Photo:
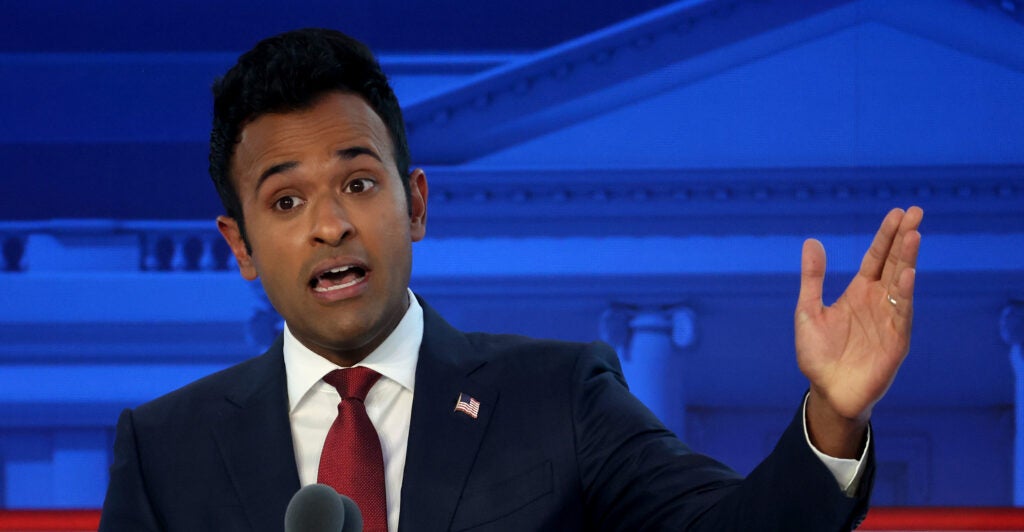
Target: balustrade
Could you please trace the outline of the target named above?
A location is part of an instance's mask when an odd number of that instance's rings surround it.
[[[0,222],[0,239],[3,261],[0,270],[7,273],[90,269],[96,270],[168,272],[173,271],[227,271],[235,269],[235,262],[229,248],[209,221],[130,221],[108,220],[52,220],[46,221]]]

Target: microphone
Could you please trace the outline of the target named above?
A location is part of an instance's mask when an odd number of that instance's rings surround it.
[[[292,498],[286,509],[284,528],[285,532],[363,532],[363,520],[359,508],[351,498],[341,495],[329,486],[322,484],[312,484],[301,488]]]

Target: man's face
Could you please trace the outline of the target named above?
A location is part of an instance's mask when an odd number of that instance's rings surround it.
[[[260,278],[268,297],[298,340],[315,352],[341,365],[353,365],[375,349],[397,325],[408,306],[407,288],[411,269],[411,242],[421,240],[425,233],[427,186],[424,173],[417,169],[410,174],[411,196],[409,208],[395,162],[392,144],[386,126],[362,98],[354,94],[328,93],[307,110],[261,116],[244,127],[232,161],[232,177],[241,202],[251,254],[247,253],[235,219],[219,216],[217,225],[236,256],[242,276],[249,280]]]

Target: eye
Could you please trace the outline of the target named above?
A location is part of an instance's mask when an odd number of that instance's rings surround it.
[[[305,203],[305,201],[296,196],[285,196],[276,200],[273,204],[273,209],[280,211],[289,211]]]
[[[345,187],[344,191],[348,193],[357,194],[366,192],[376,187],[376,182],[369,178],[357,178],[348,182]]]

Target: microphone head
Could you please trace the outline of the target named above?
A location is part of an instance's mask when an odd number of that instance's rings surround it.
[[[284,528],[285,532],[339,532],[353,530],[346,526],[351,519],[346,519],[346,506],[343,499],[347,499],[354,508],[355,504],[351,500],[338,494],[333,488],[323,484],[312,484],[302,488],[293,496],[286,509]],[[362,518],[358,516],[359,526],[358,530],[362,530]]]
[[[344,527],[342,532],[363,532],[363,520],[360,509],[352,499],[344,495],[339,495],[342,501],[344,508],[345,518]]]

